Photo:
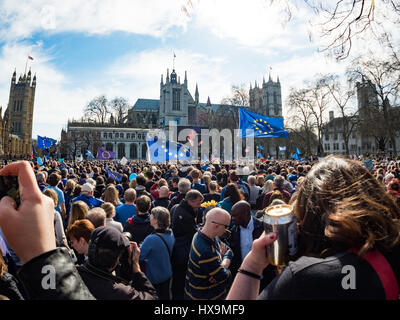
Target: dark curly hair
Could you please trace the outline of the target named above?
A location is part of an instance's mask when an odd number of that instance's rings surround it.
[[[357,162],[339,157],[329,156],[322,161],[315,165],[300,184],[296,192],[291,199],[298,222],[299,236],[299,255],[305,255],[324,256],[344,251],[351,248],[358,248],[360,258],[370,250],[377,249],[383,251],[388,251],[400,242],[400,210],[391,196],[386,193],[383,187],[371,174],[366,168]]]

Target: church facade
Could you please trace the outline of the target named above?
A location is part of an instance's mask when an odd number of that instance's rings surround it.
[[[221,130],[226,128],[232,130],[238,128],[238,106],[218,104],[212,104],[209,97],[206,103],[199,102],[199,89],[197,83],[194,98],[188,89],[188,76],[185,70],[183,82],[174,69],[171,74],[167,68],[166,78],[161,74],[159,99],[138,99],[135,104],[128,112],[126,123],[116,128],[112,123],[101,126],[79,122],[69,122],[67,129],[62,131],[62,142],[69,142],[70,148],[61,152],[65,157],[85,155],[85,149],[95,154],[99,146],[114,152],[118,159],[125,157],[132,160],[145,159],[146,147],[145,135],[152,129],[162,129],[168,134],[170,121],[175,121],[178,127],[178,136],[180,130],[190,128],[199,133],[201,129],[216,129]],[[250,108],[253,112],[269,116],[282,117],[281,89],[279,80],[274,83],[270,77],[268,82],[264,82],[262,87],[250,88]],[[276,152],[278,138],[257,140],[272,140],[276,142],[267,144],[263,141],[265,148],[265,153]],[[71,140],[76,147],[71,151]],[[88,139],[87,135],[93,137]]]
[[[0,140],[1,144],[0,149],[0,153],[1,157],[6,158],[16,157],[17,158],[28,158],[32,153],[32,136],[33,116],[35,96],[37,78],[35,74],[32,79],[32,73],[30,69],[28,73],[20,76],[17,82],[16,70],[15,69],[11,81],[10,92],[8,105],[3,115],[1,106],[0,109]]]

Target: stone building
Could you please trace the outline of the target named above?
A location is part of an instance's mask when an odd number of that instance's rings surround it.
[[[281,84],[278,76],[276,83],[272,79],[271,74],[269,74],[269,78],[267,82],[265,81],[265,77],[263,77],[263,81],[260,87],[255,80],[254,89],[250,83],[249,95],[250,111],[269,117],[276,118],[283,118]],[[256,145],[262,145],[264,149],[263,153],[264,157],[269,155],[278,158],[283,157],[285,152],[281,153],[278,146],[286,146],[287,142],[287,139],[281,138],[259,138],[254,140]]]
[[[198,85],[196,84],[194,99],[188,88],[188,75],[185,70],[183,83],[174,69],[170,75],[168,68],[164,82],[164,75],[161,75],[160,88],[160,100],[139,98],[128,112],[127,121],[122,125],[115,127],[111,121],[104,126],[80,122],[68,122],[67,130],[62,132],[62,143],[68,141],[67,145],[61,153],[66,157],[85,153],[85,148],[92,148],[94,155],[97,151],[97,147],[106,147],[110,151],[114,151],[118,160],[124,156],[129,159],[144,159],[145,149],[145,135],[149,130],[160,129],[164,130],[168,136],[170,121],[176,121],[178,128],[178,135],[181,130],[190,128],[199,134],[202,129],[216,129],[221,130],[226,128],[232,130],[238,128],[238,106],[217,104],[212,104],[209,96],[206,103],[201,103]],[[257,91],[262,95],[261,104],[249,105],[254,112],[270,116],[282,117],[281,92],[279,78],[276,83],[271,80],[263,85],[263,91],[257,87],[250,90],[251,101],[255,101],[254,97]],[[273,138],[276,147],[271,147],[272,152],[276,152],[279,139]]]
[[[343,117],[335,117],[333,111],[329,111],[329,122],[324,126],[322,143],[326,154],[340,154],[344,155],[346,152],[346,148],[344,136],[346,133],[344,129],[344,121],[348,121],[350,130],[348,130],[349,137],[348,145],[349,153],[358,155],[375,154],[380,152],[378,142],[372,133],[376,129],[373,125],[374,113],[379,102],[375,86],[369,79],[362,78],[362,81],[356,83],[357,97],[357,115],[349,119],[343,119]],[[393,147],[389,139],[386,139],[384,149],[388,155],[393,153]],[[369,126],[366,130],[362,130],[360,126],[361,120],[369,117],[372,118],[372,122],[368,122]],[[400,108],[391,108],[392,115],[396,116],[397,119],[400,119]],[[400,132],[397,132],[395,140],[396,142],[397,150],[400,150]]]
[[[30,69],[27,75],[21,75],[17,81],[16,69],[12,76],[8,106],[2,116],[2,108],[0,108],[0,140],[1,144],[0,153],[2,157],[11,157],[22,158],[29,157],[32,153],[32,136],[33,116],[36,85],[37,78],[35,74],[32,80],[32,73]]]

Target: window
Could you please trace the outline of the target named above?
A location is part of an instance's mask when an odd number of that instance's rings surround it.
[[[127,133],[127,137],[125,138],[130,139],[130,133]]]
[[[138,134],[138,139],[141,139],[141,134]]]
[[[103,136],[105,138],[107,138],[107,133],[104,133]]]
[[[109,139],[112,139],[112,133],[108,133],[109,137]],[[109,149],[108,151],[110,151]]]
[[[136,134],[134,132],[132,135],[132,139],[136,139]]]
[[[342,143],[342,150],[345,150],[346,149],[345,144],[346,143]]]
[[[115,138],[119,138],[119,133],[115,133]]]
[[[329,142],[329,136],[330,138],[329,134],[326,134],[325,138],[327,142],[328,140]]]
[[[181,110],[180,105],[180,89],[173,89],[173,106],[172,110],[178,111]]]
[[[334,140],[338,140],[338,134],[336,132],[334,135]]]
[[[122,138],[124,138],[124,133],[120,133],[120,138],[124,139]]]

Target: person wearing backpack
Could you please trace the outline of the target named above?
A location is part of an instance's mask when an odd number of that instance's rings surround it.
[[[153,285],[156,290],[160,300],[171,300],[170,286],[172,275],[171,256],[175,241],[174,235],[170,227],[171,220],[169,211],[166,208],[158,206],[151,210],[150,219],[150,225],[154,228],[154,232],[146,237],[140,248],[140,262],[145,264],[145,273],[147,277]]]

